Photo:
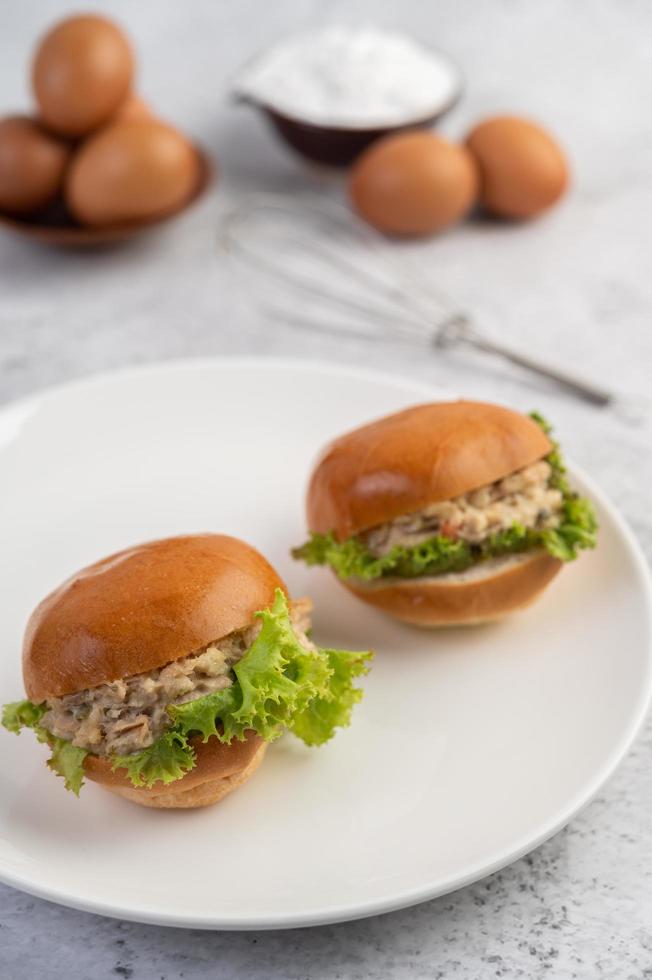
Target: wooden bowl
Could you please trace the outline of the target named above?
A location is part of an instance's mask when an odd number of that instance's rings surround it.
[[[287,144],[304,157],[314,162],[336,167],[347,167],[371,144],[381,138],[409,130],[429,128],[441,119],[456,103],[460,96],[459,90],[436,112],[425,117],[413,118],[404,123],[377,127],[342,127],[318,125],[301,119],[291,117],[268,105],[257,103],[258,107],[267,117],[277,132]]]
[[[150,231],[189,208],[203,195],[215,177],[215,167],[206,153],[195,144],[198,166],[198,173],[196,185],[191,195],[175,210],[159,217],[98,228],[88,227],[79,224],[67,213],[63,202],[57,202],[46,212],[31,216],[11,216],[0,212],[0,227],[46,245],[87,248],[108,245],[125,241],[143,233]]]

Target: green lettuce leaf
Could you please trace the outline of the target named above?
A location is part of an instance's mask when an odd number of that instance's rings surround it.
[[[198,735],[205,742],[213,736],[228,744],[234,739],[243,740],[248,732],[255,732],[267,741],[274,741],[286,728],[310,745],[320,745],[334,736],[335,728],[349,725],[352,707],[362,696],[362,691],[354,687],[353,680],[368,671],[366,663],[372,656],[369,652],[360,653],[304,647],[293,630],[286,598],[278,589],[273,607],[255,614],[262,620],[261,631],[243,657],[233,666],[234,680],[232,686],[188,702],[167,707],[173,726],[150,747],[134,755],[118,757],[113,760],[114,769],[124,768],[133,784],[151,786],[157,781],[170,782],[191,769],[195,761],[189,739]]]
[[[171,730],[162,735],[153,745],[139,752],[124,756],[114,756],[112,760],[112,770],[123,768],[127,770],[127,776],[135,787],[152,787],[158,780],[166,784],[179,779],[195,766],[195,753],[185,737],[177,731]]]
[[[41,725],[41,720],[47,709],[46,703],[36,704],[28,700],[6,704],[2,713],[2,725],[12,733],[19,734],[22,728],[32,728],[38,741],[49,745],[52,753],[46,764],[58,775],[64,779],[65,788],[72,791],[77,797],[84,780],[83,764],[87,751],[74,745],[70,742],[53,735]]]
[[[559,526],[542,532],[542,544],[550,554],[565,562],[574,560],[582,549],[593,549],[596,545],[596,533],[598,529],[597,519],[592,504],[586,499],[575,496],[570,496],[564,500],[562,521]]]
[[[580,550],[596,548],[597,540],[598,522],[594,507],[588,499],[582,498],[572,490],[566,475],[566,467],[559,443],[551,437],[552,427],[538,412],[532,412],[531,417],[549,437],[553,448],[546,458],[552,469],[550,484],[560,490],[563,496],[562,518],[558,528],[541,531],[541,545],[552,555],[565,562],[575,560]]]
[[[388,575],[410,578],[425,574],[441,574],[454,571],[462,571],[470,566],[474,561],[469,543],[439,535],[412,547],[396,546],[387,555],[376,557],[370,553],[361,539],[354,537],[341,542],[337,541],[332,533],[324,535],[314,533],[308,542],[292,551],[292,557],[305,561],[309,565],[329,565],[342,579],[355,578],[367,581]]]
[[[262,620],[262,629],[247,652],[233,668],[236,681],[231,687],[168,709],[176,729],[184,734],[199,733],[205,742],[210,736],[228,744],[232,739],[244,740],[247,731],[254,731],[270,742],[279,736],[295,714],[303,709],[314,698],[328,693],[330,672],[327,656],[321,651],[313,651],[302,646],[292,628],[287,602],[281,591],[277,590],[273,609],[256,613]]]
[[[465,541],[439,535],[410,547],[396,546],[388,553],[380,558],[373,557],[359,538],[352,538],[340,543],[336,541],[332,534],[325,535],[313,534],[308,542],[292,552],[293,557],[304,560],[308,565],[327,564],[343,579],[353,577],[367,582],[385,576],[412,578],[426,575],[431,576],[464,571],[479,561],[512,553],[521,552],[541,545],[541,533],[530,531],[518,523],[509,528],[492,535],[479,545],[472,545]]]
[[[479,544],[472,544],[440,534],[410,547],[397,546],[380,558],[371,554],[361,538],[353,537],[340,542],[331,534],[312,534],[309,540],[301,546],[292,550],[293,557],[310,565],[329,565],[341,579],[356,578],[365,582],[385,577],[411,578],[460,572],[480,562],[508,554],[543,548],[562,561],[573,561],[582,549],[595,547],[598,524],[591,502],[578,496],[569,485],[559,444],[552,440],[552,449],[546,458],[552,469],[550,484],[563,494],[562,520],[557,528],[536,531],[517,524],[491,536]],[[530,415],[549,436],[552,428],[537,412]]]
[[[26,727],[35,729],[39,727],[41,719],[45,713],[47,709],[45,704],[35,704],[28,700],[24,700],[7,704],[3,707],[2,716],[2,725],[9,731],[15,734],[19,734],[22,728]]]
[[[273,608],[256,614],[262,621],[262,629],[247,652],[234,667],[235,682],[231,687],[168,709],[176,729],[185,735],[200,734],[205,742],[210,736],[228,744],[234,738],[242,740],[248,731],[254,731],[267,741],[273,741],[287,728],[295,732],[294,722],[310,705],[320,700],[330,703],[341,701],[340,715],[333,713],[331,726],[322,728],[321,738],[308,744],[318,744],[333,736],[335,727],[349,724],[350,710],[345,709],[349,697],[359,700],[363,693],[353,688],[352,679],[367,671],[363,664],[372,654],[307,648],[303,646],[293,630],[286,599],[281,591],[277,590]]]
[[[361,700],[363,694],[362,690],[353,686],[352,678],[368,673],[367,661],[371,658],[371,653],[356,653],[344,650],[329,649],[322,651],[327,656],[329,665],[332,672],[327,693],[314,698],[292,720],[289,727],[292,732],[309,746],[319,745],[331,738],[336,727],[345,727],[349,725],[352,710],[355,704]]]
[[[46,739],[52,750],[51,758],[46,763],[56,774],[64,779],[65,788],[72,791],[77,797],[84,782],[84,776],[83,761],[88,753],[85,749],[75,746],[70,742],[60,738],[52,736],[47,733],[48,737]]]

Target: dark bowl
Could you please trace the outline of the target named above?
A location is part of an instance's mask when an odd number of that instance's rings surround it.
[[[18,216],[0,213],[0,227],[46,245],[86,248],[104,246],[128,240],[145,232],[154,230],[158,226],[183,212],[202,196],[212,181],[215,173],[211,160],[199,147],[195,146],[199,166],[196,185],[191,195],[175,210],[159,217],[96,228],[83,226],[75,221],[66,210],[62,202],[58,202],[46,212],[38,215]]]
[[[267,105],[258,105],[285,142],[306,158],[319,163],[337,167],[345,167],[352,163],[355,158],[374,141],[388,135],[416,128],[428,128],[438,121],[457,101],[461,93],[457,92],[447,105],[435,113],[425,118],[414,119],[399,125],[369,128],[349,128],[317,125],[295,118],[290,117]]]

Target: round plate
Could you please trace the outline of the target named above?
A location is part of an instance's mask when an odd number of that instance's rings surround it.
[[[108,245],[124,241],[150,230],[178,215],[187,209],[201,197],[211,183],[215,172],[211,160],[199,147],[195,146],[198,165],[198,172],[196,184],[191,196],[172,212],[156,218],[125,223],[98,228],[85,227],[75,223],[69,218],[63,221],[59,214],[49,222],[0,214],[0,227],[47,245],[85,248]]]
[[[326,571],[292,563],[287,550],[304,539],[303,494],[309,469],[319,445],[345,429],[438,393],[380,375],[298,362],[236,360],[169,364],[81,382],[11,406],[0,413],[0,592],[4,597],[0,631],[2,700],[21,697],[19,650],[25,620],[38,599],[76,568],[132,543],[164,535],[211,530],[237,534],[258,546],[275,564],[295,595],[310,594],[315,602],[314,634],[321,644],[378,651],[352,726],[319,750],[308,749],[288,735],[272,746],[258,776],[214,808],[184,812],[151,811],[128,803],[88,783],[77,800],[44,766],[44,749],[30,736],[0,732],[4,777],[0,805],[0,878],[28,892],[83,909],[146,922],[209,928],[278,928],[339,921],[395,909],[450,891],[504,866],[555,833],[597,791],[626,752],[644,716],[651,688],[650,589],[644,562],[628,528],[597,488],[574,471],[573,480],[596,499],[601,521],[600,547],[565,569],[534,608],[500,625],[435,632],[401,626],[354,600]]]

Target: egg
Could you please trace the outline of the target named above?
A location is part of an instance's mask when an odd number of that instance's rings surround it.
[[[134,72],[133,56],[128,40],[117,26],[103,17],[94,15],[79,15],[63,20],[47,33],[38,46],[33,63],[32,78],[33,88],[42,118],[53,131],[71,137],[83,136],[108,121],[128,95]]]
[[[61,187],[70,152],[66,144],[45,131],[34,120],[24,116],[12,116],[0,120],[0,210],[15,214],[27,214],[42,209],[55,198]]]
[[[197,184],[199,173],[198,156],[192,145],[175,129],[157,120],[144,119],[123,121],[108,125],[82,145],[73,157],[66,177],[65,200],[72,214],[83,224],[99,227],[161,217],[180,208],[192,194]]]
[[[477,187],[476,169],[472,156],[464,147],[453,144],[429,132],[414,131],[391,136],[373,144],[355,162],[350,173],[349,192],[354,207],[363,218],[383,232],[407,236],[421,236],[440,231],[461,219],[474,203]]]
[[[480,202],[488,212],[505,218],[520,219],[532,217],[552,206],[565,192],[569,179],[569,169],[563,152],[553,138],[543,129],[526,119],[510,116],[502,116],[489,119],[477,125],[467,137],[466,145],[477,161],[480,174]]]
[[[147,103],[141,98],[131,93],[121,105],[112,119],[113,122],[119,121],[130,120],[149,119],[153,117],[153,113]]]

